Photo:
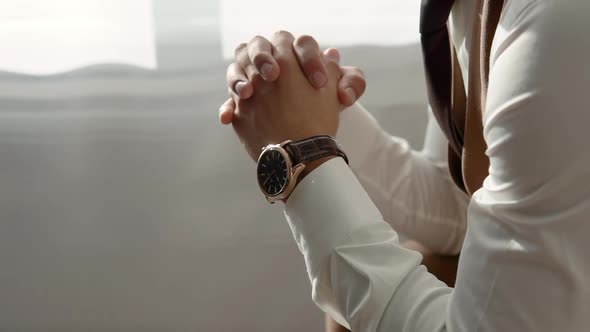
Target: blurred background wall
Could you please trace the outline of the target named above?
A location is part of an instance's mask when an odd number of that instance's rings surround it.
[[[154,70],[119,64],[99,64],[49,76],[36,76],[6,72],[0,73],[0,331],[320,331],[323,324],[322,313],[313,305],[304,264],[279,205],[269,206],[259,192],[253,175],[254,166],[229,128],[218,125],[217,108],[226,98],[225,69],[229,62],[223,58],[218,0],[156,0],[153,4],[158,67]],[[342,49],[344,63],[364,68],[369,86],[362,102],[392,134],[406,138],[416,147],[420,148],[426,120],[425,97],[419,46],[412,44],[400,46],[347,46]]]

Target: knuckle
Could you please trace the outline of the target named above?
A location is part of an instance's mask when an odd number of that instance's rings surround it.
[[[352,81],[355,82],[359,89],[360,90],[364,90],[366,87],[366,81],[364,77],[365,76],[359,75],[361,76],[355,76]]]
[[[227,67],[226,72],[226,80],[229,81],[234,77],[236,76],[235,63],[232,63]]]
[[[359,84],[357,93],[360,94],[361,94],[365,91],[366,87],[366,82],[365,80],[361,80],[357,83]]]
[[[289,39],[293,40],[294,39],[293,35],[289,32],[285,30],[279,30],[275,32],[273,36],[276,39]]]
[[[364,77],[355,74],[353,75],[348,74],[350,75],[344,76],[340,85],[342,87],[351,87],[354,89],[358,96],[362,95],[364,92],[366,88],[366,82],[364,78]]]
[[[246,43],[241,43],[235,48],[234,53],[234,55],[237,57],[243,50],[247,48],[248,44]]]
[[[236,90],[236,84],[241,81],[247,82],[247,79],[246,79],[242,76],[233,72],[232,72],[227,75],[226,81],[227,87],[230,92],[235,92]]]
[[[343,72],[346,79],[351,81],[355,81],[364,82],[365,80],[365,76],[363,70],[357,67],[343,67]]]
[[[258,52],[254,54],[253,53],[252,62],[257,66],[263,65],[261,64],[269,61],[269,57],[270,55],[265,52]]]
[[[238,64],[234,62],[229,65],[226,71],[227,77],[234,77],[239,76],[241,72],[241,68]]]
[[[322,58],[327,64],[333,64],[339,67],[340,69],[341,67],[344,73],[345,71],[345,67],[340,65],[340,58],[339,54],[335,55],[332,53],[324,53],[324,57],[323,55]]]
[[[364,71],[361,69],[357,67],[353,67],[352,69],[353,75],[357,76],[362,79],[364,80],[365,76]]]
[[[339,63],[336,59],[330,58],[322,57],[323,61],[326,65],[327,66],[332,66],[336,67],[340,70],[341,67]],[[343,72],[345,72],[344,69]]]
[[[340,63],[340,53],[337,49],[333,48],[327,48],[323,53],[323,59],[325,59],[325,61],[329,61],[334,62],[338,64]]]
[[[340,51],[336,48],[331,47],[324,50],[325,53],[331,55],[340,57]]]
[[[319,46],[316,40],[312,36],[308,35],[303,35],[294,40],[294,44],[299,47],[306,47],[310,48],[319,52]]]
[[[249,47],[256,44],[261,44],[268,43],[268,41],[264,37],[260,35],[255,35],[248,43],[248,45]]]

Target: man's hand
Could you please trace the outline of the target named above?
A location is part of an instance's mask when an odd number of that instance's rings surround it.
[[[251,98],[255,93],[254,87],[248,77],[257,76],[268,82],[273,82],[281,76],[281,70],[273,54],[274,49],[270,41],[260,36],[256,36],[248,43],[241,44],[236,50],[236,54],[241,53],[242,57],[236,57],[236,62],[228,67],[227,75],[228,89],[233,98],[228,99],[221,107],[219,113],[221,124],[231,124],[237,107],[234,100],[245,100]],[[299,64],[310,84],[319,90],[327,84],[327,73],[326,62],[340,63],[340,55],[337,49],[328,49],[322,53],[315,39],[309,36],[302,36],[293,41],[293,49]],[[341,78],[338,84],[337,95],[342,105],[346,107],[353,105],[364,92],[366,87],[363,71],[355,67],[340,66]],[[251,63],[250,70],[249,74],[246,69]]]
[[[244,46],[236,49],[236,58],[241,63],[245,63],[246,80],[251,84],[256,93],[247,99],[241,99],[235,94],[234,100],[238,106],[232,120],[235,131],[245,145],[247,151],[255,161],[258,157],[262,147],[272,143],[276,144],[286,140],[298,140],[317,135],[335,135],[338,127],[339,113],[344,107],[337,98],[337,84],[341,77],[340,70],[336,62],[328,60],[325,64],[326,72],[325,85],[322,89],[317,89],[310,85],[299,64],[298,58],[293,49],[294,38],[289,32],[279,31],[272,38],[272,51],[280,76],[273,82],[266,81],[257,73],[254,62],[249,61],[248,48]]]

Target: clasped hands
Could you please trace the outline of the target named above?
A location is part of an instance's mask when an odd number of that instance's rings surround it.
[[[340,56],[336,49],[328,49],[322,53],[315,39],[309,36],[294,37],[290,32],[278,31],[268,40],[258,35],[248,43],[242,43],[235,49],[235,62],[228,67],[226,77],[230,98],[220,107],[219,116],[222,124],[231,124],[252,159],[256,160],[262,148],[267,145],[280,143],[286,140],[297,140],[316,135],[328,135],[335,136],[338,128],[340,111],[353,104],[364,92],[366,84],[362,71],[355,67],[339,66]]]

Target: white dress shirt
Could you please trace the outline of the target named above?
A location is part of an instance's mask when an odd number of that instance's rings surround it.
[[[483,121],[490,162],[489,174],[480,190],[470,199],[456,188],[450,179],[445,159],[446,145],[434,122],[430,121],[424,152],[414,152],[403,140],[387,135],[369,114],[358,106],[343,113],[338,137],[351,161],[350,169],[340,157],[328,161],[308,175],[293,192],[284,209],[297,243],[304,256],[315,302],[341,324],[357,331],[590,331],[590,114],[587,103],[590,86],[590,24],[586,23],[590,8],[588,0],[507,0],[493,43],[487,103]],[[461,253],[456,288],[449,288],[422,267],[420,254],[400,247],[396,230],[405,233],[442,253]],[[467,86],[469,36],[474,13],[473,1],[458,0],[451,15],[451,32]]]

